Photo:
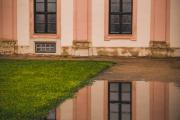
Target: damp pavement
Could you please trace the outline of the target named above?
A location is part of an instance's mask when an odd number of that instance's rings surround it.
[[[169,82],[173,81],[180,82],[180,58],[172,58],[162,59],[158,59],[136,58],[128,58],[124,59],[112,59],[116,64],[109,69],[103,72],[93,79],[98,80],[116,80],[135,81],[165,81]]]

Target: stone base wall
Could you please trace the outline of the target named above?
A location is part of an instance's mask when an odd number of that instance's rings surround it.
[[[0,41],[0,55],[21,54],[19,55],[46,55],[56,55],[64,57],[69,57],[67,56],[74,57],[82,57],[101,56],[106,57],[104,56],[115,57],[154,57],[158,58],[169,57],[180,57],[180,48],[159,47],[90,47],[92,46],[86,47],[80,47],[80,48],[75,46],[69,47],[61,47],[59,52],[55,54],[47,54],[45,53],[41,54],[37,54],[32,50],[30,49],[34,49],[30,46],[16,46],[16,42],[8,41]]]
[[[61,55],[64,56],[73,56],[77,57],[86,56],[104,56],[117,57],[115,56],[122,57],[155,57],[159,58],[168,57],[180,57],[180,48],[154,48],[148,47],[150,48],[145,48],[125,47],[100,47],[92,48],[92,47],[85,49],[75,49],[72,47],[62,47],[62,50]]]
[[[92,45],[90,43],[86,42],[81,42],[83,43],[78,42],[74,43],[72,47],[62,47],[61,50],[61,56],[73,56],[77,57],[84,56],[109,56],[114,57],[118,56],[123,57],[155,57],[159,58],[164,57],[180,57],[180,48],[170,48],[170,46],[165,42],[154,41],[150,42],[150,47],[92,47]]]
[[[10,55],[18,53],[17,52],[16,41],[11,41],[3,40],[5,41],[0,40],[0,55]]]

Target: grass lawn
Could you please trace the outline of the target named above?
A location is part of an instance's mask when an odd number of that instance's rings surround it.
[[[112,63],[108,62],[86,61],[69,61],[47,60],[10,60],[0,59],[0,120],[38,120],[46,116],[49,111],[54,108],[60,103],[64,100],[73,96],[74,92],[80,88],[90,83],[90,78],[96,75],[104,69],[112,65]]]

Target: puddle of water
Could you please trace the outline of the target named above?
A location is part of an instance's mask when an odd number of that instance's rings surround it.
[[[155,81],[151,82],[145,81],[135,81],[131,82],[117,81],[111,81],[97,80],[90,86],[85,87],[78,92],[73,99],[66,100],[65,102],[49,113],[47,120],[180,120],[180,82],[175,83],[173,82],[163,82]]]

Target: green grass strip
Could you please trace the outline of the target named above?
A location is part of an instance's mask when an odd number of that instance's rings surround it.
[[[38,120],[46,116],[49,111],[54,108],[63,101],[68,98],[71,98],[77,90],[90,83],[92,77],[93,77],[103,70],[111,66],[112,64],[111,62],[95,61],[71,61],[49,60],[14,60],[0,59],[0,120]]]

